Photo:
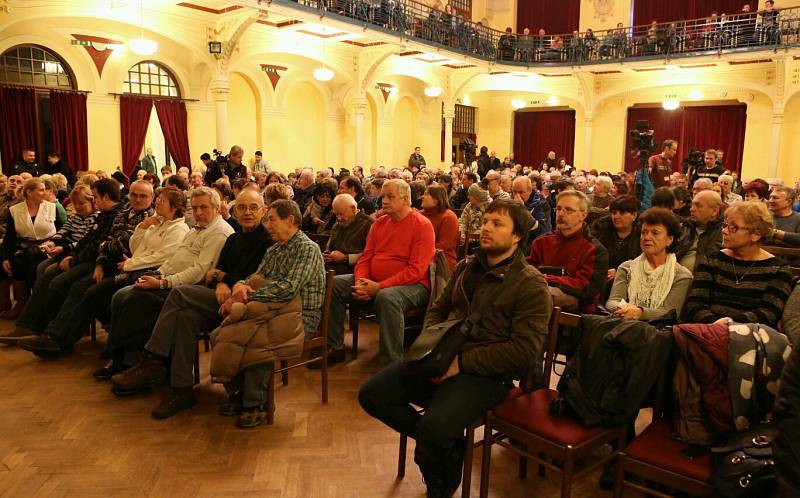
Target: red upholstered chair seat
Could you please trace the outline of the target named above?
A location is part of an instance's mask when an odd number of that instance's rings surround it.
[[[704,482],[709,482],[711,478],[710,452],[691,461],[680,455],[680,451],[690,446],[672,437],[672,432],[668,423],[663,420],[656,420],[647,427],[625,450],[627,457]]]
[[[506,398],[506,401],[523,395],[525,394],[525,391],[519,387],[514,386],[509,392]]]
[[[576,446],[605,431],[602,427],[587,429],[569,418],[549,415],[549,403],[558,396],[557,390],[541,389],[512,399],[508,399],[498,406],[493,412],[494,416],[536,435],[565,446]]]

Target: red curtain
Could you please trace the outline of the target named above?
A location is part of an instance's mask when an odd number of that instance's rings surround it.
[[[162,130],[170,155],[175,161],[178,168],[183,167],[188,167],[191,171],[191,159],[188,142],[187,119],[187,113],[184,101],[166,100],[155,100],[155,107]]]
[[[153,104],[152,100],[148,98],[133,97],[122,95],[120,99],[120,120],[121,138],[123,171],[128,177],[132,173],[141,153],[146,135],[150,115]]]
[[[514,154],[517,161],[523,164],[538,168],[550,150],[555,151],[557,157],[565,157],[568,164],[572,164],[574,153],[575,131],[575,111],[570,109],[565,111],[554,111],[530,112],[515,111],[514,116]]]
[[[523,33],[524,28],[530,28],[532,34],[536,35],[540,28],[544,28],[548,34],[568,34],[579,29],[580,9],[581,0],[561,0],[557,1],[547,0],[517,0],[517,33]],[[505,26],[493,26],[497,29],[505,31]]]
[[[711,148],[724,150],[724,166],[731,171],[741,172],[746,124],[746,104],[722,106],[695,106],[680,108],[674,111],[668,111],[661,108],[628,108],[627,131],[635,129],[638,120],[649,120],[649,128],[653,130],[658,151],[661,151],[661,143],[667,139],[673,139],[679,142],[678,152],[673,160],[673,170],[680,170],[681,162],[688,155],[690,148],[697,148],[704,151]],[[639,162],[631,155],[632,141],[629,134],[626,141],[625,171],[635,171]]]
[[[88,171],[88,147],[86,102],[88,97],[84,94],[50,90],[50,106],[52,125],[53,143],[54,149],[61,152],[63,160],[75,171]]]
[[[654,0],[634,0],[634,25],[641,25],[648,24],[654,20],[661,22],[670,22],[680,20],[686,20],[707,17],[713,12],[720,13],[734,14],[740,12],[744,3],[749,3],[752,11],[756,11],[758,7],[758,0],[747,2],[740,0],[690,0],[676,1]]]
[[[36,121],[37,117],[36,95],[33,88],[11,87],[0,87],[0,114],[3,118],[3,124],[0,128],[0,157],[2,161],[3,172],[7,175],[12,174],[15,160],[21,157],[22,148],[29,148],[38,151],[38,137]]]

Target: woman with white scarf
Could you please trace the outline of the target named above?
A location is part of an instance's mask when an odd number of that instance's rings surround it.
[[[673,213],[663,208],[653,208],[640,215],[641,232],[640,239],[642,254],[634,259],[623,262],[618,268],[606,307],[610,312],[619,317],[647,321],[653,321],[669,317],[674,312],[674,318],[679,317],[687,294],[692,283],[692,273],[677,262],[673,249],[673,243],[681,232],[680,223]]]

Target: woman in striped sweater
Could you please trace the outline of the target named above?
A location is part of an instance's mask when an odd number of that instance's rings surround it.
[[[760,323],[775,327],[780,318],[791,290],[792,276],[787,263],[759,247],[765,235],[771,233],[773,226],[772,217],[762,202],[748,201],[735,204],[726,210],[723,228],[723,249],[708,258],[706,262],[699,264],[694,274],[694,281],[684,307],[683,322],[688,323]]]

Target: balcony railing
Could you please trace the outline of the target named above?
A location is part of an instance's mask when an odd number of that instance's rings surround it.
[[[597,31],[576,32],[569,34],[526,34],[507,33],[462,19],[456,14],[438,10],[411,0],[271,0],[276,4],[287,5],[313,11],[324,17],[336,18],[422,42],[483,60],[505,64],[525,66],[540,65],[565,66],[653,59],[661,59],[761,49],[776,49],[800,46],[800,7],[796,7],[672,22]]]

